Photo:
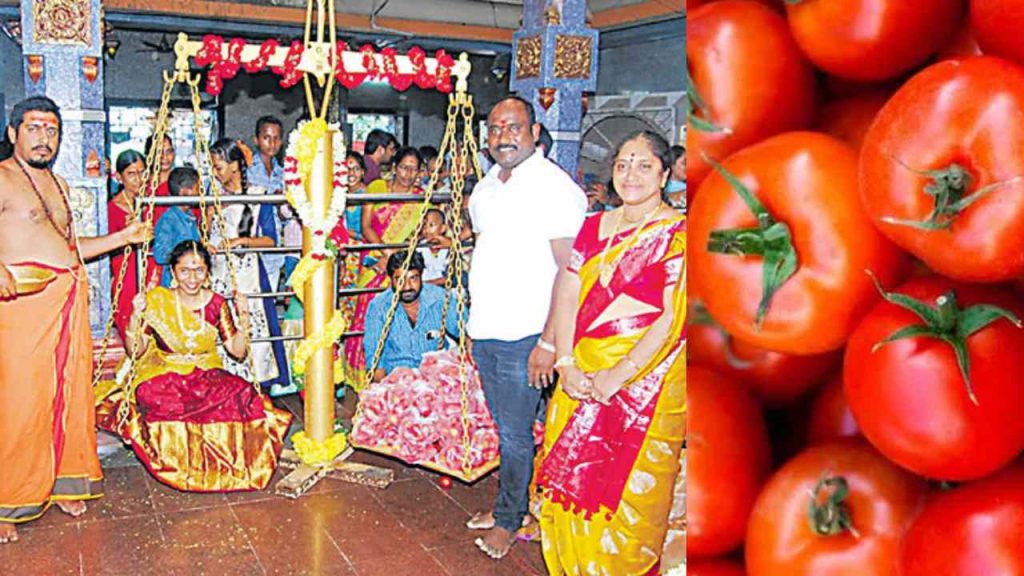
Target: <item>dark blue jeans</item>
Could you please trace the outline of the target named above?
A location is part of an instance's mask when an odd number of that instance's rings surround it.
[[[497,526],[514,533],[519,529],[528,510],[529,498],[529,486],[532,478],[535,449],[531,432],[541,404],[541,391],[530,386],[528,382],[528,359],[540,334],[512,342],[493,340],[474,340],[473,345],[473,356],[478,367],[486,400],[499,432],[501,465],[499,488],[494,514]]]

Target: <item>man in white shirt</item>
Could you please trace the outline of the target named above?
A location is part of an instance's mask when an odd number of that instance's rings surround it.
[[[468,204],[477,238],[468,282],[472,302],[468,328],[485,395],[500,434],[501,474],[499,492],[493,514],[479,513],[468,522],[469,528],[489,530],[475,544],[494,559],[503,557],[515,541],[515,534],[527,513],[534,454],[532,430],[541,402],[542,389],[553,382],[554,355],[551,304],[556,280],[568,263],[572,244],[585,218],[586,196],[562,169],[545,158],[535,145],[540,130],[531,104],[516,96],[497,102],[488,115],[488,148],[496,163],[476,186]]]

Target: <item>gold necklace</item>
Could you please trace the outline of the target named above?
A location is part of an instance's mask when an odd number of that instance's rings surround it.
[[[599,279],[602,285],[607,289],[615,273],[622,258],[633,246],[639,238],[640,234],[653,218],[661,209],[660,202],[655,208],[645,216],[639,225],[635,228],[618,255],[610,264],[606,265],[607,257],[613,242],[618,233],[622,223],[625,219],[625,208],[621,211],[612,232],[608,237],[601,255],[599,271]]]
[[[175,290],[176,312],[178,326],[184,336],[184,344],[187,350],[185,356],[190,359],[196,358],[196,349],[198,346],[197,338],[204,333],[207,328],[206,322],[201,318],[199,318],[200,326],[198,330],[191,330],[186,327],[183,314],[180,293]]]

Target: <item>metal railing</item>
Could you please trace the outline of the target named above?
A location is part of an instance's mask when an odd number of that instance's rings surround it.
[[[136,207],[139,211],[143,205],[162,206],[212,206],[210,197],[188,196],[167,196],[163,197],[152,196],[136,198]],[[350,203],[372,204],[394,202],[406,203],[423,201],[426,197],[416,194],[364,194],[349,194],[346,200]],[[219,197],[220,204],[266,204],[279,205],[287,202],[285,195],[269,195],[223,195]],[[275,246],[271,247],[231,248],[231,254],[301,254],[301,247]],[[406,249],[408,243],[363,243],[347,245],[344,250],[351,252],[361,252],[391,249]],[[375,288],[341,288],[336,290],[335,307],[340,305],[342,298],[347,297],[384,292],[388,288],[379,287]],[[245,297],[263,299],[295,296],[294,290],[273,292],[243,293]],[[295,341],[305,338],[304,334],[293,336],[274,336],[262,338],[252,338],[251,343]],[[142,286],[142,280],[140,276],[142,258],[150,256],[152,251],[135,250],[137,286]],[[450,203],[451,198],[449,194],[434,193],[431,198],[431,204],[441,204]],[[342,339],[364,335],[363,331],[349,331],[342,334]],[[335,270],[335,286],[340,284],[340,265]],[[417,247],[430,247],[425,243],[420,243]]]

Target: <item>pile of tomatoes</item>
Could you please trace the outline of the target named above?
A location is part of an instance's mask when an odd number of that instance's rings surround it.
[[[805,576],[1024,575],[1024,243],[1024,0],[687,0],[688,121],[687,126],[688,227],[688,401],[687,570],[694,575]]]

